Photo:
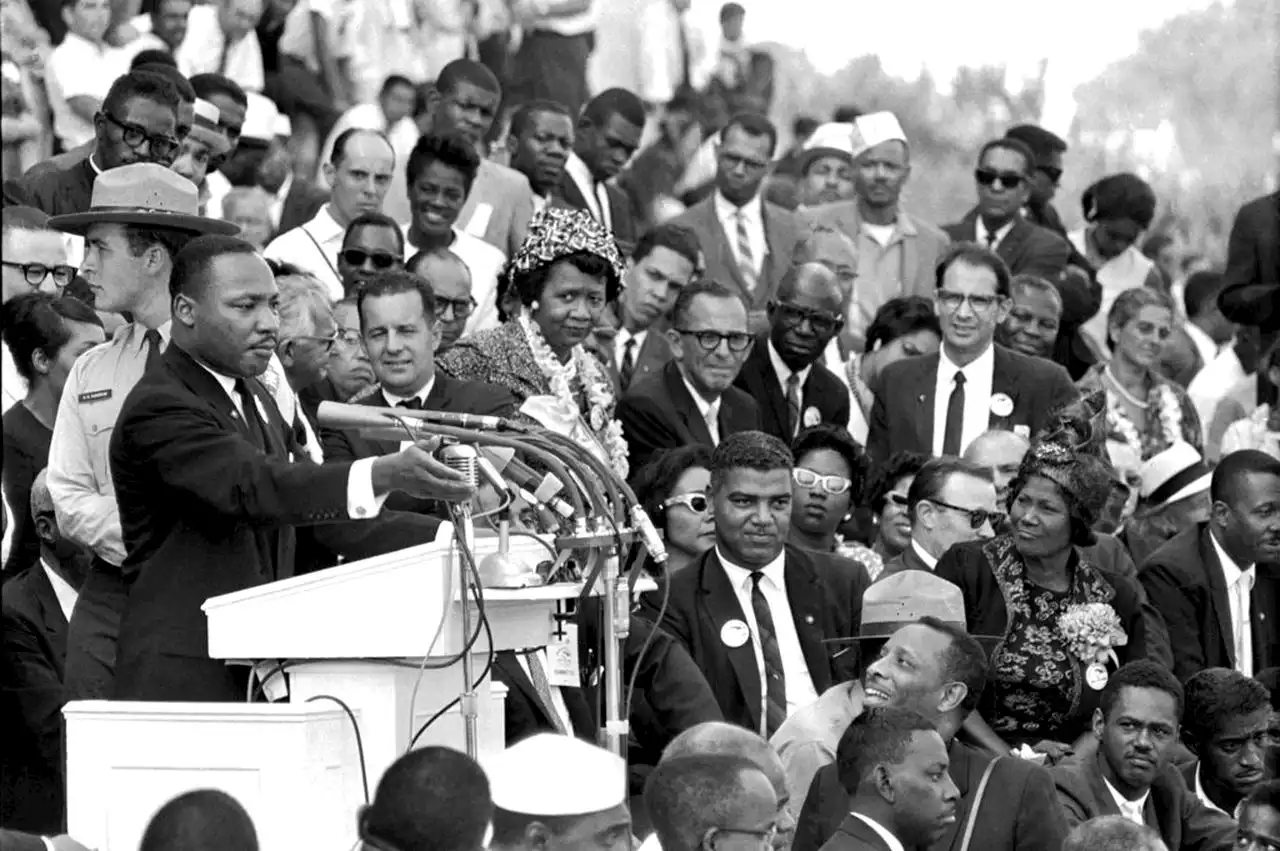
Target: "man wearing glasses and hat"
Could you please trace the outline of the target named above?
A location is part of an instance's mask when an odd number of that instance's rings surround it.
[[[956,740],[956,733],[976,706],[986,683],[987,656],[982,643],[993,639],[971,636],[965,630],[964,601],[957,586],[922,571],[905,571],[876,583],[865,593],[857,641],[884,643],[861,678],[832,688],[815,703],[796,713],[771,740],[786,765],[794,804],[800,811],[793,851],[816,851],[832,836],[848,813],[850,793],[840,783],[837,763],[845,730],[864,710],[889,707],[916,711],[933,723],[948,746],[950,761],[948,772],[961,794],[956,820],[929,851],[960,849],[972,821],[969,848],[985,851],[1034,851],[1060,847],[1068,832],[1049,773],[1035,762],[1008,757],[993,762],[990,754]]]

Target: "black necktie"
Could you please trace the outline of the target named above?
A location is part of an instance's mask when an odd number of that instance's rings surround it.
[[[954,379],[955,385],[951,393],[947,407],[942,455],[959,456],[961,451],[961,443],[964,421],[965,393],[964,389],[965,379],[963,372],[957,372]]]
[[[147,351],[144,370],[148,373],[159,364],[162,358],[163,346],[163,341],[160,332],[155,329],[147,329],[144,334],[144,343],[147,347]]]
[[[993,251],[997,240],[997,233],[988,229],[985,238],[987,247]]]
[[[624,344],[624,348],[622,360],[619,371],[620,386],[625,390],[629,385],[634,374],[635,364],[635,358],[634,358],[636,343],[634,336],[630,336]]]
[[[266,453],[268,446],[266,435],[266,428],[261,418],[253,393],[245,379],[236,379],[235,388],[241,402],[242,414],[250,440],[260,449]]]
[[[759,570],[751,574],[752,585],[751,598],[758,636],[762,651],[766,687],[766,738],[772,736],[786,719],[787,710],[785,674],[770,607],[759,585],[763,575]]]
[[[412,410],[423,410],[423,403],[421,399],[417,397],[413,397],[413,398],[396,403],[396,407]]]

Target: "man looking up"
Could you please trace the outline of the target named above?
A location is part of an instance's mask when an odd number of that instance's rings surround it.
[[[1195,674],[1186,683],[1186,707],[1183,740],[1200,758],[1182,771],[1187,786],[1206,807],[1220,811],[1239,820],[1244,799],[1268,779],[1265,761],[1271,710],[1270,694],[1262,684],[1230,669],[1210,668]]]
[[[380,212],[389,186],[395,162],[394,152],[385,135],[375,131],[352,129],[337,138],[330,160],[323,165],[324,175],[332,188],[330,200],[310,221],[278,236],[267,246],[263,256],[291,263],[324,283],[334,301],[344,295],[337,263],[347,227],[361,213]]]
[[[912,519],[912,533],[910,545],[900,554],[885,564],[881,577],[905,570],[934,570],[938,560],[953,544],[992,537],[1001,515],[997,502],[996,490],[988,471],[970,462],[955,458],[938,458],[927,462],[913,480],[908,493],[908,511]]]
[[[511,120],[508,139],[511,167],[525,176],[532,190],[534,212],[541,212],[561,189],[567,160],[574,149],[575,139],[574,120],[566,107],[553,101],[535,101],[517,109]]]
[[[638,235],[636,221],[626,194],[608,181],[617,176],[639,148],[645,121],[644,107],[639,97],[625,89],[613,87],[594,97],[582,111],[577,124],[573,153],[569,156],[560,189],[561,196],[569,206],[588,211],[598,221],[613,232],[625,255],[634,248]]]

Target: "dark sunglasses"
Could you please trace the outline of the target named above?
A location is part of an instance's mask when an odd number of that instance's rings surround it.
[[[989,521],[994,528],[1002,522],[1004,514],[997,512],[990,512],[984,509],[971,509],[958,506],[935,499],[928,499],[927,501],[939,507],[955,511],[967,516],[972,529],[976,530],[981,528]]]
[[[807,320],[814,332],[819,335],[831,334],[843,325],[843,319],[826,312],[807,308],[783,302],[770,302],[770,306],[776,311],[780,320],[789,325],[798,327]]]
[[[704,351],[711,352],[716,350],[722,341],[726,342],[731,352],[742,352],[752,343],[752,337],[746,333],[724,333],[707,330],[676,329],[679,334],[693,337]]]
[[[127,146],[135,150],[147,143],[151,155],[159,159],[171,162],[176,156],[181,144],[180,140],[171,136],[149,133],[144,127],[130,122],[122,121],[104,110],[101,113],[106,120],[122,130],[122,139]]]
[[[1058,185],[1064,172],[1063,169],[1050,166],[1038,166],[1037,170],[1046,175],[1054,186]]]
[[[402,262],[402,258],[387,252],[369,252],[356,248],[348,248],[341,251],[341,258],[347,265],[355,267],[363,267],[367,261],[371,261],[375,269],[381,271],[390,269]]]
[[[991,169],[979,168],[974,171],[975,180],[983,187],[991,187],[999,180],[1001,188],[1012,189],[1017,189],[1026,179],[1025,175],[1009,172],[998,172]]]
[[[64,287],[71,283],[77,273],[77,268],[69,265],[61,265],[49,266],[39,263],[30,263],[26,264],[7,261],[0,261],[3,266],[20,269],[27,283],[33,287],[38,287],[52,274],[56,286]]]

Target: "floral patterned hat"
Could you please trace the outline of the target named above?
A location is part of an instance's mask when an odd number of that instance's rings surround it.
[[[1105,391],[1098,391],[1062,409],[1054,423],[1040,433],[1022,460],[1017,477],[1019,484],[1035,475],[1051,480],[1071,497],[1076,517],[1087,526],[1092,526],[1104,508],[1112,490],[1115,473],[1106,458]],[[1016,493],[1019,485],[1010,490]]]
[[[510,287],[516,275],[527,273],[552,263],[571,254],[582,252],[598,256],[608,263],[615,279],[614,284],[620,287],[624,277],[625,266],[619,247],[611,232],[584,210],[555,207],[549,207],[532,217],[525,240],[503,270],[503,289]]]

